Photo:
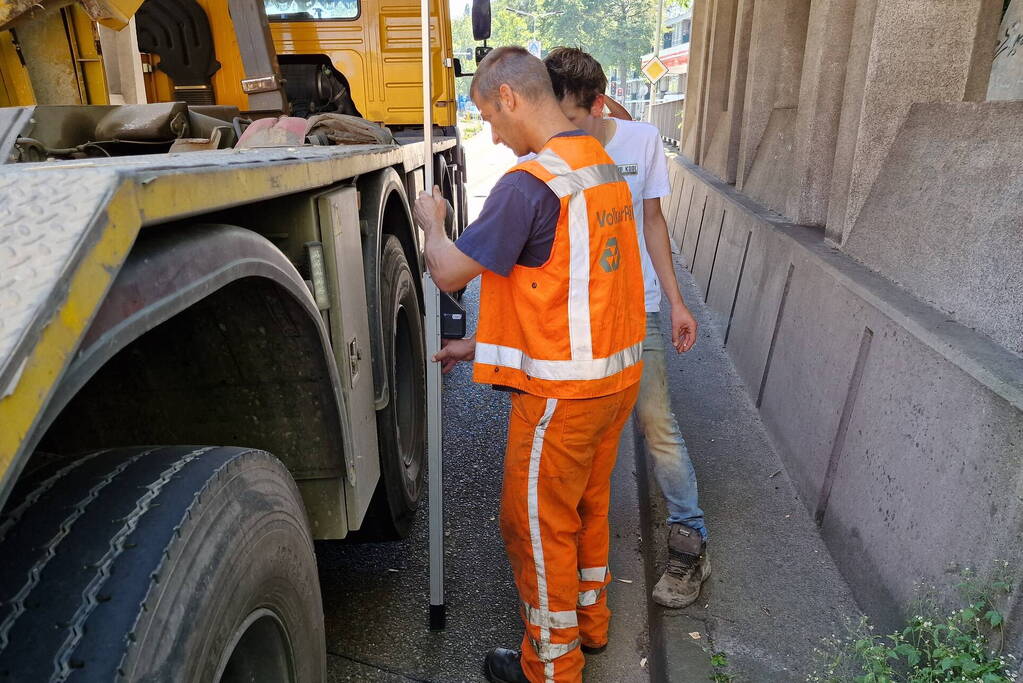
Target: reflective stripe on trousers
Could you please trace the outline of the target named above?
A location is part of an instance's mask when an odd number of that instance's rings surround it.
[[[580,607],[586,607],[594,605],[603,597],[606,591],[606,587],[598,589],[583,591],[579,592],[577,604]]]

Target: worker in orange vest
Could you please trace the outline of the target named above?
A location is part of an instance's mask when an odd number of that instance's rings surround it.
[[[484,671],[491,682],[581,681],[585,653],[606,647],[610,614],[606,603],[610,480],[621,430],[635,403],[642,370],[642,345],[645,333],[642,270],[628,184],[598,141],[574,127],[561,111],[544,64],[521,47],[496,48],[479,64],[469,93],[493,132],[494,142],[506,144],[518,157],[533,152],[536,157],[511,169],[496,184],[476,221],[453,243],[444,232],[446,205],[437,187],[416,199],[415,217],[426,233],[424,251],[432,278],[442,290],[456,291],[482,273],[478,329],[475,338],[448,342],[435,358],[447,371],[460,360],[475,360],[473,380],[509,391],[511,399],[500,524],[518,590],[525,629],[521,652],[500,648],[488,652]]]

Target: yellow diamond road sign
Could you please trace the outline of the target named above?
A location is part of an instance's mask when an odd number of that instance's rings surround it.
[[[656,55],[650,61],[643,65],[642,70],[644,74],[652,83],[655,83],[668,72],[668,68],[664,64]]]

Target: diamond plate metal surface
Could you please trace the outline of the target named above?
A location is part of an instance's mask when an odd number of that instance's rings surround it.
[[[94,239],[93,228],[101,228],[97,220],[118,182],[118,174],[112,170],[84,169],[52,170],[29,174],[15,170],[0,172],[0,396],[13,389],[10,385],[19,371],[23,353],[31,344],[56,310],[56,306],[66,295],[66,282],[82,255]]]

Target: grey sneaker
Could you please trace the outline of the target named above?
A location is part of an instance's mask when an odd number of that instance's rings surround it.
[[[711,569],[705,543],[699,532],[679,523],[669,525],[668,540],[668,558],[666,570],[652,591],[653,600],[660,605],[671,608],[682,608],[697,601],[702,584],[710,575]]]

